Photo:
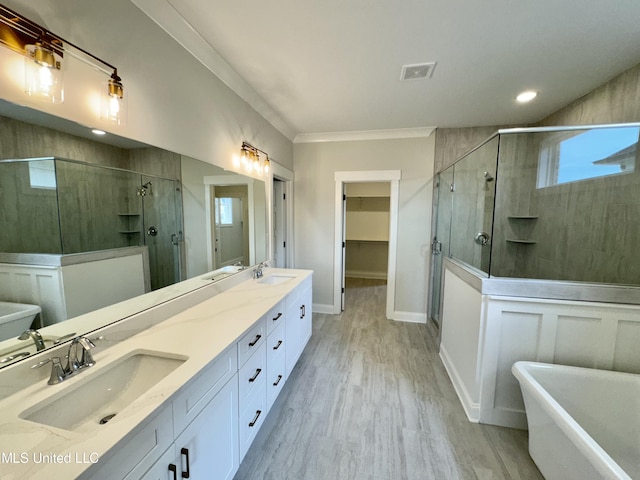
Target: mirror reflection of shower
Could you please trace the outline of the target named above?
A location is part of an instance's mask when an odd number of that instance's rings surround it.
[[[152,196],[152,182],[150,181],[141,186],[137,191],[137,195],[143,197],[147,195],[147,193]]]

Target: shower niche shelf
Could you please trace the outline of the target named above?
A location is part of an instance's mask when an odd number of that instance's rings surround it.
[[[528,239],[506,239],[507,242],[517,244],[530,245],[538,243],[534,240]]]
[[[129,239],[133,235],[139,234],[143,233],[140,227],[140,220],[141,214],[137,213],[118,213],[117,215],[121,220],[120,225],[121,227],[118,233],[124,235],[126,235]],[[138,243],[137,239],[134,243]]]
[[[539,218],[538,216],[528,215],[510,215],[509,214],[508,219],[519,220],[535,220]]]

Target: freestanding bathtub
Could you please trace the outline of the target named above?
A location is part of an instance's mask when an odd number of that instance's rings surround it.
[[[520,361],[513,364],[512,371],[520,383],[524,399],[529,431],[529,453],[547,480],[628,479],[640,479],[640,375],[575,367]]]
[[[0,302],[0,341],[19,336],[24,331],[29,329],[36,315],[41,312],[41,308],[36,305],[6,302]]]

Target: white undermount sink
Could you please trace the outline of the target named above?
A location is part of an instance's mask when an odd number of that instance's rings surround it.
[[[115,361],[93,377],[91,368],[76,374],[87,377],[65,390],[65,382],[48,388],[63,388],[60,393],[23,412],[19,417],[26,420],[80,433],[90,432],[99,428],[183,363],[187,358],[166,356],[159,352],[133,352],[124,358]]]
[[[285,283],[297,277],[295,275],[285,274],[274,274],[264,277],[257,281],[257,283],[264,284],[275,285]]]

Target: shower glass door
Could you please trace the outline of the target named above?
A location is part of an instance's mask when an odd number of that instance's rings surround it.
[[[452,203],[452,190],[454,182],[454,167],[450,167],[438,175],[436,181],[436,192],[434,197],[436,202],[435,209],[435,233],[432,244],[432,263],[430,301],[430,306],[429,311],[431,317],[439,327],[441,323],[440,300],[441,295],[442,271],[443,257],[449,255]]]
[[[142,199],[143,207],[143,233],[148,250],[151,289],[155,290],[175,283],[181,280],[180,244],[182,236],[181,203],[180,185],[177,181],[155,177],[141,176],[141,185],[138,192]]]
[[[498,138],[497,136],[487,142],[480,148],[473,151],[455,164],[455,190],[453,194],[453,218],[457,220],[451,224],[451,234],[450,255],[458,259],[488,276],[489,272],[493,227],[493,211],[495,195],[495,180],[497,176]]]

